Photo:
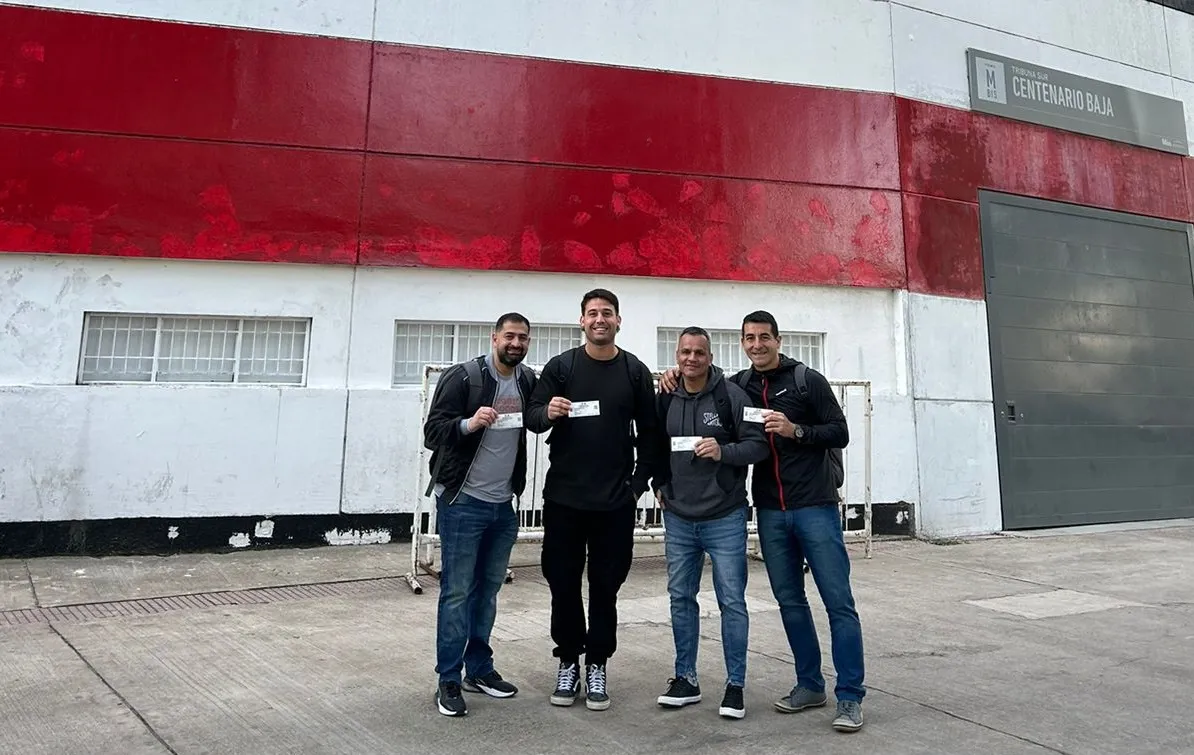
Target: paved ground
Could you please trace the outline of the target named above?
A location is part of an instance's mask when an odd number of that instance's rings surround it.
[[[168,557],[0,561],[0,751],[16,753],[308,753],[547,752],[756,753],[787,751],[826,753],[1194,753],[1194,722],[1187,713],[1194,682],[1194,527],[1033,538],[997,538],[947,546],[905,541],[877,543],[873,559],[855,558],[855,586],[865,631],[868,668],[867,727],[847,736],[830,730],[831,708],[787,716],[772,712],[769,702],[792,684],[792,663],[761,564],[754,564],[750,585],[752,624],[746,720],[731,723],[715,715],[723,675],[715,612],[702,624],[701,671],[709,700],[680,711],[662,711],[653,702],[672,671],[662,560],[654,556],[637,559],[621,603],[620,648],[610,666],[613,707],[605,712],[552,708],[546,701],[555,678],[547,632],[548,592],[534,566],[521,567],[502,593],[497,634],[500,669],[523,690],[505,702],[470,696],[471,713],[466,719],[445,719],[432,708],[435,581],[418,597],[402,581],[407,553],[403,546],[367,546]],[[518,563],[534,564],[534,546],[519,546]]]

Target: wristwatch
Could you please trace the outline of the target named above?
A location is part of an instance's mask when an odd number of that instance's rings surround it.
[[[803,427],[799,425],[794,425],[794,439],[799,440],[803,439],[804,433]]]

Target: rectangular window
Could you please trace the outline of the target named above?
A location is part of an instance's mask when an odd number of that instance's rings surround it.
[[[83,343],[78,380],[79,384],[139,382],[241,383],[304,385],[310,319],[253,318],[85,313]]]
[[[714,364],[731,374],[751,366],[740,343],[740,330],[710,330],[711,350]],[[803,362],[813,369],[823,372],[823,335],[814,333],[781,333],[782,341],[781,352]],[[675,364],[675,351],[682,328],[661,328],[657,329],[657,368],[662,370]]]
[[[407,321],[396,321],[392,385],[421,383],[424,367],[429,364],[450,365],[488,353],[491,349],[492,323],[450,323]],[[582,334],[577,325],[533,325],[531,329],[531,345],[525,364],[539,369],[552,357],[568,349],[581,345]]]

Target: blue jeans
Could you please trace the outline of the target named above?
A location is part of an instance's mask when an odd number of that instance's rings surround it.
[[[696,598],[701,582],[705,553],[709,554],[712,562],[713,584],[720,612],[722,643],[728,684],[745,686],[749,624],[745,595],[747,581],[746,530],[746,508],[742,507],[722,518],[705,521],[688,521],[666,510],[663,514],[665,529],[665,553],[667,562],[671,620],[676,654],[675,678],[684,678],[694,684],[698,682],[696,665],[699,641],[699,606]]]
[[[437,621],[437,672],[440,682],[460,682],[462,669],[471,677],[483,676],[493,670],[493,652],[489,643],[497,607],[497,594],[504,582],[510,554],[517,537],[518,519],[511,502],[493,503],[479,500],[462,492],[450,506],[441,496],[437,500],[437,524],[440,537],[442,566]]]
[[[845,546],[839,510],[835,504],[782,510],[758,509],[757,516],[760,544],[773,594],[780,607],[782,621],[795,662],[797,686],[816,692],[824,692],[825,682],[821,669],[821,652],[804,585],[803,560],[807,562],[829,618],[833,661],[837,679],[835,695],[838,700],[861,702],[865,695],[863,641],[860,621],[855,606],[850,584],[850,561]]]

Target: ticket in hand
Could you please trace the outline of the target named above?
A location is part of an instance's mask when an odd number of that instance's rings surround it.
[[[695,446],[703,439],[698,436],[681,436],[671,438],[671,452],[695,451]]]
[[[594,401],[572,402],[569,416],[573,418],[578,418],[596,416],[600,416],[600,401],[594,399]]]
[[[764,423],[767,416],[771,410],[754,407],[744,407],[743,412],[743,420],[747,422]]]
[[[501,430],[523,428],[523,414],[520,412],[509,413],[499,414],[496,421],[490,425],[490,429]]]

